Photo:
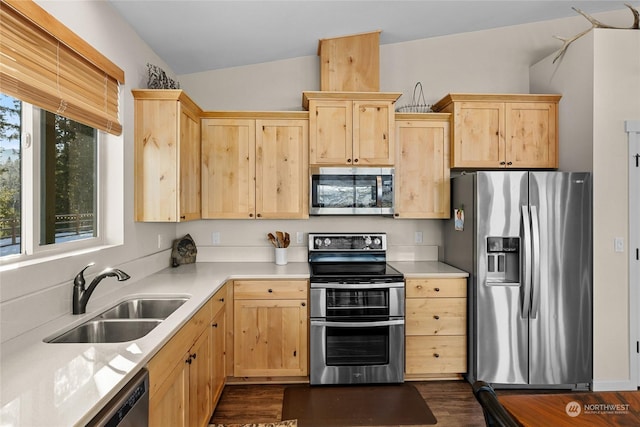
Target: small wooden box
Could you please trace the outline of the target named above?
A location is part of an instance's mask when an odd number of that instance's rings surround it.
[[[380,84],[379,41],[380,30],[377,31],[334,38],[319,40],[318,53],[320,57],[320,91],[353,92],[378,92]]]

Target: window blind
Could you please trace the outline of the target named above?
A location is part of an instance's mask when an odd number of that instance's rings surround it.
[[[124,72],[101,54],[32,1],[18,0],[0,0],[0,90],[4,93],[52,112],[115,135],[121,134],[122,130],[118,115],[119,93],[119,84],[124,83]]]

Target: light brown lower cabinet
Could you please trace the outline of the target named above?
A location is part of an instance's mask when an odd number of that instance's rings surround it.
[[[251,281],[234,281],[234,377],[273,377],[306,376],[308,372],[308,309],[307,292],[308,284],[306,280],[280,280],[276,281],[255,280]]]
[[[150,361],[147,366],[149,373],[149,425],[174,427],[189,426],[207,426],[215,405],[224,385],[225,378],[224,373],[225,303],[226,290],[224,286],[202,307]]]
[[[405,380],[457,378],[467,371],[467,338],[466,334],[467,312],[467,278],[406,279],[406,306],[405,349],[406,355]]]

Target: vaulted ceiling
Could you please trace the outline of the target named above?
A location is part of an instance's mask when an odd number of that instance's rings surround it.
[[[576,7],[590,14],[625,8],[623,1],[513,1],[404,0],[386,1],[353,0],[331,1],[306,0],[272,1],[216,0],[109,0],[113,6],[164,61],[179,75],[273,61],[316,54],[319,39],[382,30],[379,43],[387,44],[567,17],[578,15],[571,7]]]

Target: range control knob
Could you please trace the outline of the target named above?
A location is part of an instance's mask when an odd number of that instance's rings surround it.
[[[366,246],[367,246],[371,245],[372,241],[371,237],[369,236],[365,236],[365,237],[364,241]]]
[[[320,238],[316,238],[314,242],[316,247],[317,248],[321,247],[322,243],[322,240]]]
[[[325,246],[329,246],[331,244],[331,240],[329,238],[325,238],[324,240],[324,244]]]
[[[381,243],[381,239],[376,237],[374,240],[374,244],[377,246],[379,246]]]

